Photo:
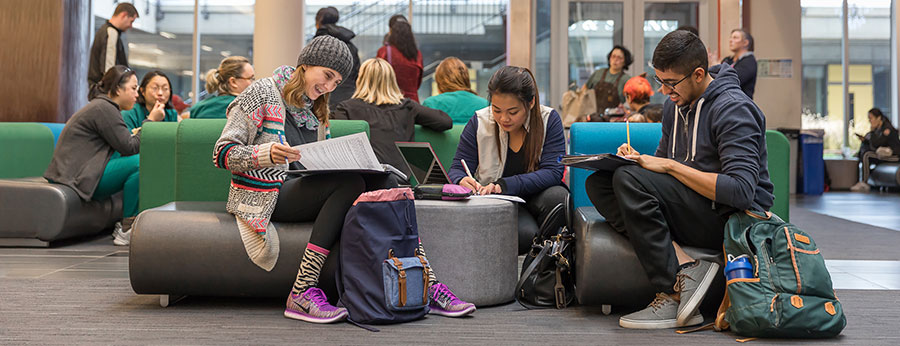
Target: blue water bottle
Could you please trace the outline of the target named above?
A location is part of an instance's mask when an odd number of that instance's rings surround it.
[[[753,270],[753,266],[747,253],[733,258],[729,254],[729,260],[724,269],[725,275],[727,280],[730,280],[738,278],[754,278]]]

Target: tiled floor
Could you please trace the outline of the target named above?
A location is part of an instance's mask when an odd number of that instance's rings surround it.
[[[900,231],[900,194],[875,192],[865,193],[843,192],[830,192],[819,196],[811,195],[793,195],[791,201],[792,206],[805,208],[811,211],[870,225]]]

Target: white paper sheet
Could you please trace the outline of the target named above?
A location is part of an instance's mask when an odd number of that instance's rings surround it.
[[[360,169],[382,171],[386,170],[378,161],[365,133],[357,133],[350,135],[296,146],[292,147],[300,152],[301,157],[299,161],[308,171],[329,170]]]

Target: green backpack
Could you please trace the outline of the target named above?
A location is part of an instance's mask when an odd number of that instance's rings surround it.
[[[808,234],[773,214],[759,215],[748,211],[733,214],[727,222],[724,234],[724,250],[726,261],[745,254],[749,256],[754,272],[753,278],[735,278],[727,281],[725,299],[720,307],[715,326],[719,330],[730,329],[740,335],[750,337],[816,338],[837,336],[847,324],[840,301],[835,296],[830,275],[826,268],[824,260],[814,242]]]

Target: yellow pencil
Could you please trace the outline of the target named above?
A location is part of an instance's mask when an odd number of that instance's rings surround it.
[[[626,120],[626,129],[627,143],[629,152],[633,151],[633,150],[630,143],[630,130],[629,121]]]

